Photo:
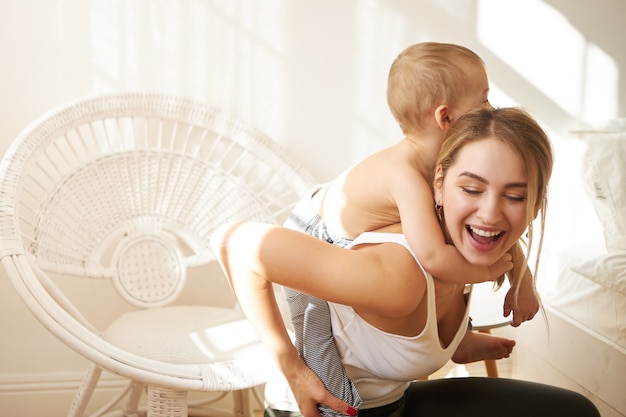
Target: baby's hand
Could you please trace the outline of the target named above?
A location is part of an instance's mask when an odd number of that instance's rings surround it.
[[[532,278],[530,278],[531,282],[527,282],[529,281],[528,277],[524,277],[520,287],[518,296],[516,300],[514,287],[511,287],[505,296],[503,312],[505,317],[508,317],[512,311],[513,315],[511,324],[513,327],[517,327],[525,321],[531,320],[535,316],[539,309],[539,301],[532,285]]]
[[[491,281],[495,280],[513,268],[513,264],[511,255],[509,253],[505,253],[500,259],[490,266],[488,267],[489,271],[489,280]]]

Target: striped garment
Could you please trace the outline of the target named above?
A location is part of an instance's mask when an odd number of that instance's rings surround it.
[[[357,410],[363,401],[354,384],[347,375],[338,351],[333,335],[329,307],[326,301],[284,287],[285,294],[289,306],[295,337],[295,344],[299,353],[306,363],[322,381],[330,393],[352,405]],[[329,232],[323,221],[316,211],[311,200],[313,196],[323,186],[317,186],[309,191],[305,196],[295,207],[284,225],[285,227],[303,232],[337,246],[346,247],[351,241],[340,236]],[[335,417],[344,416],[321,404],[319,408],[323,417]]]

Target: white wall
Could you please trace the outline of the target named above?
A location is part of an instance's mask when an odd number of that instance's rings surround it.
[[[51,107],[79,96],[116,91],[168,92],[215,104],[255,124],[295,153],[320,180],[327,180],[361,158],[400,139],[400,134],[388,111],[385,98],[386,75],[393,58],[409,44],[429,40],[453,42],[468,46],[485,58],[492,87],[491,101],[495,105],[522,104],[538,117],[558,143],[580,120],[626,117],[626,68],[625,29],[626,3],[619,0],[289,0],[143,0],[1,0],[0,51],[2,66],[0,81],[0,152],[32,120]],[[26,399],[29,408],[19,415],[63,415],[63,408],[35,395],[71,392],[84,370],[84,361],[52,338],[24,309],[4,274],[0,270],[0,335],[0,409],[9,416],[17,399]]]

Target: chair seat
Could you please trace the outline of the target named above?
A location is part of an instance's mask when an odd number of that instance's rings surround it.
[[[176,364],[208,366],[209,371],[213,369],[213,377],[220,378],[220,373],[237,374],[246,380],[240,382],[246,386],[253,386],[264,382],[273,364],[266,349],[262,344],[255,331],[240,310],[208,306],[169,306],[165,307],[131,312],[122,315],[107,328],[102,337],[109,342],[127,351],[146,358]]]

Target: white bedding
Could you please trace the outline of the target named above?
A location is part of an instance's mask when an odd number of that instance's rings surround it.
[[[553,138],[556,157],[550,188],[546,225],[546,231],[537,278],[537,286],[543,302],[588,330],[626,349],[626,294],[617,292],[593,281],[571,270],[572,266],[578,265],[607,253],[606,234],[596,209],[597,202],[591,197],[588,189],[590,178],[584,174],[589,170],[584,157],[590,153],[585,142],[576,140],[561,140]],[[595,143],[594,148],[603,147],[604,143]]]
[[[562,314],[572,319],[588,331],[615,344],[626,352],[626,296],[596,283],[573,271],[571,267],[603,253],[604,249],[602,241],[589,241],[558,252],[550,249],[545,249],[542,255],[542,265],[538,279],[538,289],[544,304],[549,305]]]
[[[547,248],[542,252],[542,264],[538,276],[538,288],[546,311],[547,327],[541,315],[516,329],[518,343],[514,349],[513,377],[541,382],[575,390],[590,398],[599,409],[603,417],[626,417],[626,397],[624,389],[626,377],[626,296],[596,283],[571,270],[570,267],[605,252],[602,241],[595,240],[556,250]]]
[[[610,245],[620,245],[624,237],[617,226],[604,230],[608,222],[606,217],[601,220],[596,209],[611,199],[601,194],[590,195],[589,186],[595,187],[597,191],[606,188],[604,183],[593,180],[582,161],[584,155],[589,153],[584,142],[573,140],[561,141],[557,139],[554,143],[557,157],[551,183],[546,224],[546,232],[537,279],[537,287],[546,310],[547,328],[541,315],[516,329],[518,342],[514,352],[513,377],[547,383],[575,390],[590,398],[598,407],[603,417],[626,417],[626,294],[597,283],[602,281],[596,275],[592,281],[570,268],[608,253]],[[592,144],[594,151],[610,152],[603,142]],[[626,206],[611,213],[618,216],[626,212]],[[625,187],[623,183],[612,181],[609,186]],[[617,253],[614,246],[610,253]]]

